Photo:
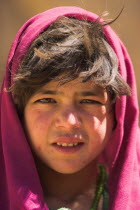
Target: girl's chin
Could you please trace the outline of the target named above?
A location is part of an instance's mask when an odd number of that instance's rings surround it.
[[[97,160],[93,161],[89,163],[85,164],[84,165],[77,162],[76,164],[74,161],[68,164],[69,163],[64,163],[64,162],[61,164],[57,164],[57,167],[56,165],[54,166],[51,165],[50,169],[57,173],[66,174],[72,174],[81,173],[83,171],[90,170],[92,169],[93,171],[93,168],[97,167]]]
[[[55,167],[51,168],[54,172],[64,174],[74,174],[79,172],[83,169],[78,167],[77,168],[75,167],[76,168],[68,166],[66,167],[56,167],[58,168]]]

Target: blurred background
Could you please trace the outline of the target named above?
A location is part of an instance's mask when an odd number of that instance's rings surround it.
[[[105,19],[107,20],[114,19],[118,14],[122,8],[124,4],[124,0],[0,0],[0,27],[1,25],[0,40],[0,83],[2,79],[9,50],[12,42],[18,30],[22,25],[26,21],[31,17],[38,13],[42,12],[48,9],[59,6],[79,6],[92,12],[96,13],[101,16],[103,16],[104,12],[108,10],[109,14]],[[139,100],[140,105],[140,83],[139,79],[140,75],[139,65],[140,61],[140,18],[140,0],[125,0],[125,8],[123,12],[119,18],[116,22],[112,24],[112,28],[114,29],[122,40],[127,48],[132,60],[134,66],[136,78]]]

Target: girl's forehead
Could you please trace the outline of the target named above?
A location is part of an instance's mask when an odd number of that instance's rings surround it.
[[[95,96],[103,98],[105,97],[106,98],[108,94],[107,95],[107,91],[103,88],[95,84],[91,81],[89,81],[82,83],[80,79],[79,78],[69,82],[62,85],[61,86],[59,81],[50,81],[50,82],[46,84],[36,92],[33,96],[48,95],[68,96],[66,97],[76,96]]]
[[[86,82],[81,82],[81,79],[79,78],[76,79],[71,81],[64,84],[60,84],[60,82],[58,81],[53,80],[46,84],[41,88],[37,91],[38,93],[43,91],[44,90],[50,90],[48,89],[53,90],[58,91],[58,90],[63,92],[64,90],[64,92],[68,90],[68,91],[72,91],[89,90],[96,92],[99,94],[100,93],[106,92],[106,90],[102,87],[97,85],[92,81],[90,80]]]

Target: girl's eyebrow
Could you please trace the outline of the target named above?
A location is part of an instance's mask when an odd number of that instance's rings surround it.
[[[52,90],[40,90],[38,93],[46,95],[47,94],[55,95],[60,94],[61,94],[62,96],[63,92],[60,92]]]
[[[98,96],[100,95],[96,92],[98,91],[94,92],[96,91],[83,91],[78,93],[80,94],[78,95],[83,96]]]
[[[100,91],[96,91],[94,90],[92,91],[86,91],[76,92],[76,95],[83,96],[98,96],[102,94],[98,92]],[[46,94],[51,95],[63,95],[65,94],[61,91],[49,90],[41,90],[37,93],[40,93],[44,95],[48,95]]]

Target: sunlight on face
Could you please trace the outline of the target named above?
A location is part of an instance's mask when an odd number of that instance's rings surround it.
[[[68,122],[73,125],[76,123],[76,120],[73,114],[72,113],[69,115]]]
[[[31,146],[35,154],[41,161],[54,170],[63,173],[74,173],[83,169],[97,158],[104,148],[111,135],[114,122],[114,114],[111,110],[111,104],[107,92],[102,88],[96,85],[93,85],[91,81],[82,84],[78,79],[74,80],[61,86],[59,86],[57,81],[52,81],[48,83],[31,97],[25,107],[24,114],[24,125]]]

